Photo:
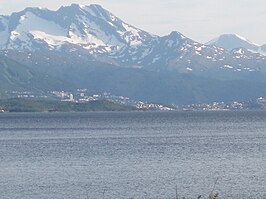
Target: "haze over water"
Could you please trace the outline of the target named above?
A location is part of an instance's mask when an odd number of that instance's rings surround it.
[[[106,198],[110,199],[129,198],[175,198],[175,186],[180,196],[187,196],[195,198],[199,194],[207,195],[214,188],[222,198],[266,198],[266,112],[188,112],[184,113],[172,112],[145,112],[113,113],[42,113],[0,114],[0,188],[1,198],[18,198],[22,199],[31,198]]]

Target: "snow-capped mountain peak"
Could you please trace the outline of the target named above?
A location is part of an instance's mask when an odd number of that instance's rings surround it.
[[[236,34],[224,34],[212,40],[205,44],[209,45],[213,45],[229,50],[231,50],[235,48],[239,48],[241,47],[252,50],[257,50],[259,47],[260,46],[256,44],[241,36]]]
[[[14,13],[8,18],[0,17],[0,35],[2,39],[0,45],[1,49],[33,50],[46,49],[60,49],[62,45],[73,44],[93,52],[103,53],[123,48],[124,47],[132,45],[138,45],[153,38],[150,34],[134,27],[124,22],[108,11],[103,8],[99,5],[94,4],[87,6],[83,6],[76,4],[72,4],[69,6],[62,6],[57,11],[53,11],[45,9],[35,8],[27,8],[19,13]]]
[[[230,51],[234,49],[240,48],[244,48],[250,51],[250,52],[259,53],[263,55],[266,55],[266,49],[264,46],[266,45],[263,45],[261,46],[247,39],[246,38],[236,34],[224,34],[206,43],[206,45],[212,45],[220,47]]]

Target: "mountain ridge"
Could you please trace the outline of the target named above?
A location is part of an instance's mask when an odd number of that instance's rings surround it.
[[[79,52],[79,56],[85,55],[99,61],[126,67],[141,68],[145,68],[151,70],[173,70],[184,73],[199,72],[207,72],[210,70],[222,71],[232,69],[232,72],[260,71],[266,63],[265,57],[257,55],[253,52],[254,64],[248,63],[250,67],[242,66],[249,62],[250,56],[246,55],[236,55],[230,51],[233,49],[224,49],[211,45],[202,44],[186,37],[180,33],[174,31],[167,35],[163,36],[159,36],[152,34],[128,24],[100,6],[96,4],[92,4],[88,6],[83,6],[76,4],[72,4],[69,6],[63,6],[55,11],[37,8],[27,8],[20,12],[14,13],[9,17],[2,17],[1,22],[3,31],[0,34],[4,38],[0,43],[0,49],[5,50],[16,50],[33,52],[36,51],[54,51],[55,53],[62,52],[66,54],[71,54],[75,51]]]

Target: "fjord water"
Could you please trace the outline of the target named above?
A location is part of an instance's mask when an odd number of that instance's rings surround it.
[[[206,195],[213,190],[218,191],[222,198],[266,198],[266,112],[127,112],[112,112],[106,113],[9,113],[0,115],[0,198],[17,198],[21,199],[36,198],[51,198],[55,199],[70,198],[106,198],[110,199],[129,198],[174,198],[177,186],[178,196],[188,196],[195,199],[198,194]]]

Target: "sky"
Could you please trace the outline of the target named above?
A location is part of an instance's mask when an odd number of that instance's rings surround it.
[[[238,34],[259,45],[266,44],[266,0],[0,0],[0,14],[8,15],[15,11],[20,11],[27,7],[41,7],[56,10],[63,5],[69,5],[72,3],[78,3],[84,5],[95,4],[99,4],[126,22],[134,26],[142,29],[156,35],[164,35],[168,34],[172,31],[177,31],[194,40],[204,43],[222,34],[229,33]]]

